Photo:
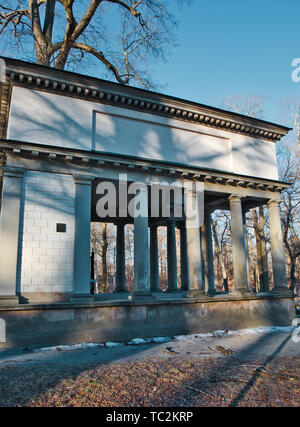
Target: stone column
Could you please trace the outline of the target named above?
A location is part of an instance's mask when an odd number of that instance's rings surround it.
[[[159,284],[159,274],[158,253],[158,247],[157,230],[157,226],[158,225],[154,224],[150,226],[150,288],[151,292],[161,292]]]
[[[177,262],[176,239],[176,230],[174,221],[169,221],[167,228],[167,253],[168,275],[168,287],[167,292],[178,292],[177,271]]]
[[[91,185],[93,178],[92,176],[84,175],[74,175],[75,189],[75,231],[74,254],[74,289],[72,297],[72,300],[76,302],[93,301],[93,295],[91,295],[90,274],[90,234],[91,212]]]
[[[188,290],[186,293],[186,297],[204,296],[203,282],[202,259],[201,253],[201,249],[200,226],[196,228],[192,221],[186,220],[186,243],[187,247],[188,275]],[[186,211],[189,211],[189,206],[198,205],[194,199],[197,195],[192,191],[187,191],[185,194]]]
[[[247,284],[248,284],[247,273],[247,260],[245,244],[244,230],[242,210],[241,197],[233,195],[229,197],[230,203],[231,225],[232,249],[233,268],[234,282],[234,293],[239,294],[247,294],[249,291]]]
[[[3,176],[2,203],[0,217],[0,304],[19,304],[19,299],[16,295],[18,251],[21,204],[22,181],[25,169],[2,166]]]
[[[201,245],[203,265],[203,271],[204,289],[206,294],[213,295],[216,293],[214,279],[214,258],[212,238],[211,221],[211,217],[210,212],[206,210],[204,213],[204,221],[201,227]]]
[[[283,241],[281,225],[280,219],[279,202],[275,200],[271,200],[268,202],[269,216],[270,235],[271,245],[272,263],[273,273],[273,278],[274,286],[272,291],[277,292],[288,291],[286,273],[285,258]]]
[[[116,293],[123,292],[127,292],[126,286],[125,267],[125,251],[124,228],[125,224],[121,223],[117,223],[116,244],[116,268],[115,281],[116,285],[115,290]]]
[[[183,223],[184,224],[180,224],[179,231],[180,229],[180,257],[181,279],[181,290],[183,291],[187,291],[188,289],[188,269],[187,248],[187,241],[185,224]]]
[[[136,216],[134,219],[134,291],[133,295],[135,298],[140,297],[144,297],[151,296],[150,290],[149,269],[149,261],[148,238],[148,218],[145,214],[145,216]],[[139,196],[140,203],[144,205],[144,212],[148,212],[148,196],[147,189],[141,188]]]
[[[243,220],[243,221],[244,241],[246,254],[246,285],[249,290],[250,290],[250,261],[249,257],[248,238],[248,233],[247,224],[246,211],[242,210]]]

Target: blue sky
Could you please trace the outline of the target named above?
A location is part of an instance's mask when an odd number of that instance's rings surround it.
[[[300,0],[192,0],[189,6],[179,7],[177,0],[168,0],[179,24],[175,35],[179,45],[172,50],[167,62],[152,60],[153,80],[159,84],[158,91],[174,96],[217,107],[223,107],[222,100],[229,95],[261,95],[268,99],[265,106],[264,119],[288,125],[288,117],[280,105],[280,98],[288,96],[300,96],[300,83],[294,83],[291,78],[292,70],[291,62],[295,58],[300,58]],[[14,56],[5,43],[1,45],[0,54]],[[99,75],[99,68],[88,70],[88,74]],[[78,70],[84,74],[85,70]]]
[[[192,5],[182,8],[180,13],[176,12],[179,25],[176,35],[179,46],[174,49],[167,63],[153,64],[154,78],[164,86],[161,92],[209,105],[222,107],[222,100],[228,95],[262,95],[268,98],[265,110],[264,119],[286,124],[287,120],[279,105],[280,97],[300,95],[300,85],[293,82],[291,76],[292,70],[291,63],[293,58],[300,58],[300,0],[194,0]]]

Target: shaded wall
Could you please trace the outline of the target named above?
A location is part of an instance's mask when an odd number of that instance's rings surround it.
[[[13,86],[7,138],[14,140],[86,150],[93,150],[155,160],[167,161],[220,170],[268,179],[278,179],[275,147],[275,143],[203,126],[163,117],[149,113],[143,113],[124,108],[109,106],[100,103]]]

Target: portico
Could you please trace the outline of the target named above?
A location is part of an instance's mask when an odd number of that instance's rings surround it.
[[[172,180],[177,177],[181,179],[182,174],[193,183],[196,179],[204,183],[204,220],[200,228],[191,228],[186,226],[187,219],[157,218],[128,218],[126,223],[134,223],[135,245],[134,253],[135,259],[135,295],[159,295],[157,233],[157,226],[164,224],[167,228],[168,284],[167,294],[182,292],[186,296],[193,297],[206,294],[212,297],[215,293],[213,263],[213,246],[210,220],[213,210],[219,208],[230,210],[231,223],[234,278],[234,294],[245,295],[250,292],[247,271],[247,261],[248,255],[244,237],[245,231],[243,216],[245,210],[260,204],[266,204],[269,208],[273,268],[275,281],[273,292],[286,290],[285,265],[278,204],[280,195],[277,182],[272,185],[269,181],[262,185],[260,180],[250,180],[241,184],[240,176],[234,180],[225,173],[210,175],[197,169],[197,177],[192,170],[167,168],[160,173],[165,181],[167,175],[172,175]],[[8,242],[0,258],[4,266],[5,275],[2,297],[6,295],[15,303],[17,286],[17,259],[19,248],[19,239],[15,232],[22,215],[20,208],[22,200],[21,190],[23,177],[29,169],[48,170],[60,174],[69,172],[75,186],[74,211],[75,224],[74,241],[74,289],[72,299],[92,300],[90,293],[90,261],[89,257],[92,192],[92,183],[101,173],[101,178],[106,173],[108,179],[113,179],[116,174],[136,169],[135,174],[140,174],[144,166],[133,161],[130,168],[125,165],[114,166],[114,160],[93,154],[93,159],[89,159],[89,166],[84,168],[86,173],[82,173],[81,155],[66,164],[69,154],[62,149],[56,150],[43,147],[38,153],[38,161],[30,144],[9,143],[3,141],[0,146],[6,153],[9,166],[3,167],[2,224],[11,219],[15,220],[14,232],[9,232],[6,238]],[[124,231],[126,219],[122,218],[114,220],[116,227],[116,293],[126,293]],[[177,283],[177,259],[175,233],[177,227],[180,231],[180,251],[182,282],[180,289]],[[158,180],[156,175],[152,176],[150,167],[143,176],[144,181]],[[192,203],[193,193],[186,193],[185,203]],[[143,197],[147,206],[148,196],[147,191]],[[9,259],[14,261],[8,262],[7,247],[10,247]],[[57,166],[48,160],[55,157]],[[101,157],[101,169],[97,166],[99,162],[98,157]],[[14,192],[9,185],[13,180]],[[287,184],[282,183],[280,188],[285,188]],[[9,229],[2,225],[3,232]]]

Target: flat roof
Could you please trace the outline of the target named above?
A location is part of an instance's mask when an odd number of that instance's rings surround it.
[[[1,59],[5,61],[7,75],[18,73],[30,74],[35,77],[50,78],[60,82],[62,81],[88,87],[111,91],[114,94],[120,94],[126,96],[138,97],[147,101],[165,104],[168,103],[179,108],[183,108],[182,113],[178,118],[175,113],[173,118],[188,119],[192,115],[207,114],[208,120],[205,116],[203,123],[197,117],[197,123],[213,127],[223,127],[224,130],[241,133],[245,133],[238,124],[235,126],[227,126],[227,122],[222,126],[222,123],[217,125],[218,118],[223,121],[230,120],[257,128],[265,130],[265,133],[250,130],[246,133],[256,137],[277,140],[286,135],[292,128],[234,112],[183,99],[161,93],[126,85],[98,78],[69,71],[57,69],[34,63],[7,57],[0,56]],[[25,84],[29,83],[19,79],[11,83]],[[159,111],[154,111],[154,105],[152,109],[144,112],[150,112],[157,115]],[[134,106],[120,105],[121,107],[134,108]],[[53,88],[46,89],[44,86],[42,90],[48,90],[52,92]],[[160,115],[164,114],[165,110],[160,110]],[[266,135],[268,130],[272,135]],[[193,117],[190,121],[194,122]],[[39,88],[34,86],[35,90]],[[98,102],[102,100],[97,98]],[[106,102],[105,98],[102,102]]]

